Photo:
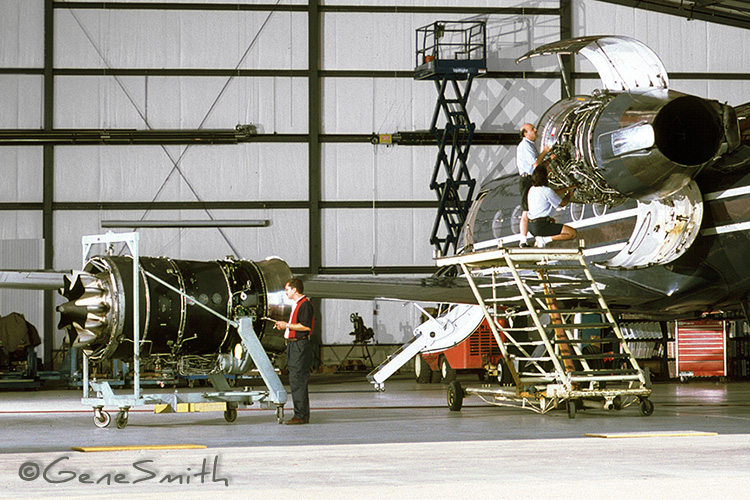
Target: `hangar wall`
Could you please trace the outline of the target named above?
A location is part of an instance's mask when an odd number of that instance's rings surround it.
[[[469,114],[482,132],[513,132],[524,121],[534,122],[562,93],[556,58],[536,58],[516,66],[514,59],[533,47],[559,39],[563,23],[570,23],[572,35],[612,34],[636,37],[657,51],[670,72],[673,88],[738,104],[750,100],[747,78],[731,76],[750,67],[747,31],[589,0],[522,2],[518,0],[402,0],[390,9],[379,0],[196,1],[193,11],[180,2],[180,9],[151,8],[149,0],[72,6],[50,0],[4,0],[0,30],[0,131],[71,129],[231,129],[251,123],[263,139],[235,145],[0,145],[0,162],[6,182],[0,184],[0,239],[39,239],[51,234],[46,265],[60,270],[80,267],[80,236],[102,232],[102,220],[137,219],[261,218],[272,220],[270,227],[239,229],[142,229],[141,254],[188,259],[217,259],[230,254],[253,261],[278,254],[298,272],[426,272],[433,264],[429,238],[437,203],[428,185],[437,152],[434,147],[373,146],[369,135],[428,129],[437,95],[433,83],[412,80],[415,29],[438,20],[481,19],[487,20],[489,77],[476,80],[471,94]],[[349,343],[349,312],[357,312],[375,329],[377,342],[401,343],[410,337],[420,315],[415,308],[379,302],[322,301],[323,343]],[[515,147],[473,146],[470,158],[470,171],[479,180],[513,170]],[[577,92],[587,92],[599,84],[590,66],[578,59],[574,68]],[[48,306],[44,331],[51,332],[54,315]],[[562,7],[570,6],[571,20],[562,18]],[[55,31],[45,31],[45,14]],[[54,332],[55,346],[61,341],[62,332]]]

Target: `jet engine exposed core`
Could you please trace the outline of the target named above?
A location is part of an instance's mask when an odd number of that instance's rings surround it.
[[[285,262],[274,257],[260,262],[232,260],[204,262],[147,257],[140,257],[139,308],[140,356],[164,355],[174,360],[205,356],[209,362],[219,354],[232,353],[240,339],[236,329],[225,321],[153,279],[148,278],[145,273],[150,273],[224,317],[254,316],[253,328],[269,354],[281,353],[286,346],[281,332],[273,331],[273,323],[267,319],[287,319],[292,307],[285,295],[283,286],[293,276]],[[72,341],[83,348],[94,361],[132,358],[134,352],[133,305],[133,259],[128,256],[96,256],[87,261],[82,272],[75,274],[72,281],[66,277],[61,294],[69,301],[57,307],[60,315],[59,329],[67,329]]]
[[[600,203],[610,206],[618,205],[629,197],[645,202],[662,199],[681,190],[697,175],[701,166],[713,158],[718,151],[724,136],[721,104],[666,89],[656,89],[642,93],[621,93],[599,92],[591,96],[577,97],[560,101],[547,111],[540,121],[539,132],[541,147],[548,147],[554,156],[549,165],[551,184],[561,186],[578,185],[573,201],[580,203]]]

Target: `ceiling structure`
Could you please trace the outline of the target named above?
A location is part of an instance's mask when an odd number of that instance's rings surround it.
[[[698,0],[694,1],[682,0],[599,0],[599,1],[667,14],[683,17],[689,20],[693,19],[708,22],[743,28],[750,29],[750,0]]]

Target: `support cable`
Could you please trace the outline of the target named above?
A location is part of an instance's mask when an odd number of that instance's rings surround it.
[[[165,153],[173,166],[153,198],[151,204],[155,203],[175,171],[179,174],[193,195],[204,207],[204,211],[208,216],[210,220],[215,220],[210,210],[205,207],[205,202],[179,166],[181,162],[191,145],[187,145],[176,160],[165,146],[161,144],[161,148]],[[275,12],[281,0],[277,0],[273,8],[266,17],[256,34],[233,69],[238,71],[257,41]],[[100,48],[73,9],[69,7],[68,10],[102,61],[109,70],[113,68]],[[113,74],[114,79],[148,129],[154,130],[149,122],[147,117],[141,109],[118,76]],[[236,75],[231,75],[227,80],[210,106],[206,114],[198,126],[198,130],[202,129],[230,84],[234,79]],[[235,247],[221,228],[216,228],[237,258],[242,258],[241,254]],[[145,210],[140,220],[144,219],[151,210],[150,208]],[[177,236],[181,236],[185,229],[181,229]]]

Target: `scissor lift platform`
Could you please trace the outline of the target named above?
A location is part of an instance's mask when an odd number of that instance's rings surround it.
[[[588,407],[618,410],[637,403],[643,416],[653,413],[653,404],[648,398],[651,393],[649,375],[641,369],[629,349],[616,320],[609,309],[583,257],[582,249],[499,248],[494,250],[464,254],[437,259],[438,266],[458,265],[462,270],[492,330],[514,382],[514,387],[463,387],[456,381],[448,389],[448,405],[453,410],[460,410],[465,397],[476,395],[491,404],[526,408],[544,414],[565,402],[570,418],[574,418],[577,410]],[[582,320],[584,316],[598,315],[602,320],[595,323]],[[602,346],[614,346],[611,352],[603,352]],[[507,342],[501,342],[500,331],[504,334]],[[596,330],[600,335],[586,335]]]

